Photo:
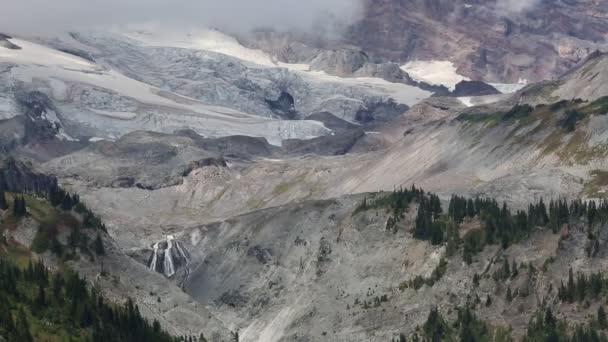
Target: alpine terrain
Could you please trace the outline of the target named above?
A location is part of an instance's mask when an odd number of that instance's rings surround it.
[[[210,342],[425,341],[608,341],[608,2],[601,0],[387,0],[251,2],[233,0],[214,7],[190,0],[181,5],[199,4],[192,25],[183,11],[137,0],[113,1],[85,8],[66,0],[55,4],[7,5],[0,40],[0,341],[206,341]],[[33,20],[25,25],[19,14],[29,6]],[[313,25],[294,27],[297,17]],[[312,11],[325,10],[321,17],[306,17]],[[96,10],[100,19],[84,24]],[[46,8],[64,23],[49,19]],[[100,18],[112,11],[117,19]]]

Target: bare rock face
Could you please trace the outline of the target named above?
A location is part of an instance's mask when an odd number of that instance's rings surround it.
[[[48,115],[52,115],[53,111],[52,103],[48,96],[40,92],[35,91],[29,92],[23,92],[15,93],[16,99],[27,119],[25,122],[25,134],[24,141],[27,143],[37,141],[46,141],[54,139],[59,131],[59,126],[56,120],[49,119]]]
[[[414,59],[452,59],[457,65],[460,72],[474,79],[479,77],[491,81],[516,81],[522,78],[534,81],[553,78],[560,75],[597,48],[606,48],[606,38],[604,34],[608,29],[608,2],[588,0],[572,1],[541,1],[527,7],[514,9],[504,6],[501,1],[423,0],[367,0],[363,18],[348,30],[347,41],[360,47],[375,57],[392,61],[402,61]]]
[[[496,95],[501,93],[497,89],[490,85],[486,83],[479,81],[468,81],[464,80],[456,84],[455,88],[451,95],[456,97],[469,96],[475,96]]]
[[[322,52],[315,57],[310,64],[312,70],[326,71],[331,74],[339,76],[349,76],[364,66],[369,60],[368,55],[360,49],[349,46],[343,46],[331,50],[327,50]]]

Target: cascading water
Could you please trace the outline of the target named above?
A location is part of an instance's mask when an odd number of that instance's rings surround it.
[[[180,242],[176,242],[176,244],[175,245],[180,255],[185,259],[186,263],[186,265],[188,265],[189,259],[187,255],[182,248],[182,244]]]
[[[153,271],[156,271],[157,256],[158,252],[159,242],[156,242],[153,246],[153,254],[151,262],[149,266],[149,269]]]
[[[169,277],[175,274],[173,259],[171,253],[171,252],[173,245],[173,236],[168,236],[167,239],[167,247],[165,251],[164,266],[164,272],[167,277]]]
[[[181,266],[186,266],[186,274],[190,273],[188,268],[189,260],[188,254],[181,242],[175,241],[175,237],[172,235],[167,235],[165,241],[156,242],[152,247],[152,255],[150,260],[149,269],[153,271],[161,273],[167,277],[173,276]]]

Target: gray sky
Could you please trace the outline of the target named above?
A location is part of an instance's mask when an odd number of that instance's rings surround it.
[[[246,30],[260,26],[270,26],[280,29],[298,28],[308,30],[316,19],[332,15],[340,20],[348,21],[360,14],[360,0],[2,0],[1,10],[0,31],[18,34],[43,34],[50,31],[60,31],[110,25],[121,25],[142,22],[151,22],[176,28],[185,27],[215,26],[232,30]]]

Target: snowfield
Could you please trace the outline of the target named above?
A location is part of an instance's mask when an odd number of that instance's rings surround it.
[[[449,61],[412,61],[400,67],[401,69],[408,73],[414,80],[427,83],[433,85],[442,85],[446,87],[452,92],[455,88],[456,84],[464,80],[471,80],[463,75],[458,74],[457,69],[453,63]],[[527,80],[520,79],[517,83],[488,83],[503,94],[507,94],[514,93],[527,85]]]
[[[340,77],[328,74],[322,71],[312,71],[309,64],[295,64],[279,62],[272,56],[260,50],[248,48],[239,43],[237,39],[215,30],[201,30],[188,33],[179,33],[148,28],[131,31],[122,34],[144,46],[151,47],[177,48],[212,52],[225,55],[243,61],[245,65],[255,68],[284,68],[311,82],[324,83],[333,83],[348,86],[357,86],[367,88],[370,92],[392,97],[396,102],[411,106],[432,95],[432,94],[419,88],[399,83],[392,83],[380,78],[368,77]]]
[[[6,84],[23,84],[27,89],[43,91],[53,99],[60,110],[57,114],[64,127],[79,127],[78,131],[97,138],[113,140],[134,130],[149,130],[169,133],[179,129],[190,128],[205,136],[218,137],[237,134],[264,137],[272,144],[279,145],[283,139],[310,138],[331,133],[319,122],[306,120],[290,122],[283,121],[246,113],[226,107],[208,105],[195,99],[176,94],[168,94],[164,90],[126,76],[118,71],[102,65],[97,65],[85,59],[38,44],[19,39],[10,39],[12,43],[18,45],[21,49],[13,50],[0,47],[0,64],[11,65],[0,74],[0,78]],[[0,109],[3,118],[10,118],[17,112],[16,105],[9,99],[0,99]]]
[[[170,133],[179,129],[192,129],[203,136],[214,137],[233,135],[246,135],[266,138],[271,144],[280,145],[284,139],[308,139],[333,133],[321,123],[308,120],[283,121],[268,105],[268,100],[276,100],[283,91],[292,95],[301,118],[316,112],[327,111],[353,123],[358,112],[385,103],[414,105],[433,94],[416,87],[372,77],[342,78],[318,71],[311,71],[309,65],[280,63],[265,52],[245,47],[234,38],[214,30],[204,30],[188,33],[181,33],[152,29],[131,29],[123,31],[94,31],[58,36],[48,41],[49,46],[85,53],[90,60],[46,46],[44,42],[35,43],[21,39],[9,39],[22,49],[12,50],[0,47],[0,65],[11,66],[0,70],[0,81],[7,85],[18,85],[19,89],[42,91],[52,99],[57,109],[57,116],[66,135],[79,139],[116,139],[134,130],[146,130]],[[7,118],[17,112],[16,104],[8,97],[0,99],[0,116]]]
[[[411,61],[401,67],[401,69],[408,73],[414,80],[427,83],[433,85],[442,85],[453,91],[456,85],[463,80],[469,80],[471,79],[458,74],[456,68],[452,62],[448,61]]]

